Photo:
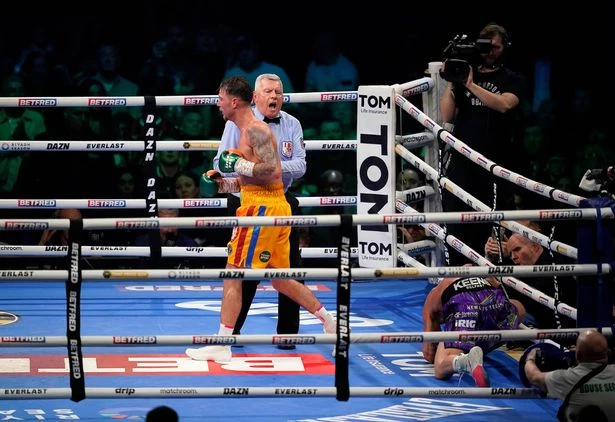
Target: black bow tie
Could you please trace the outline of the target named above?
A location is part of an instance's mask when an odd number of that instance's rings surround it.
[[[280,124],[281,117],[279,117],[269,118],[265,116],[263,119],[264,122],[267,123],[271,123]]]

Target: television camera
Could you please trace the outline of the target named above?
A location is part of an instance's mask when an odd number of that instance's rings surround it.
[[[477,66],[481,60],[481,54],[486,54],[490,52],[491,48],[491,39],[478,39],[475,41],[470,41],[467,35],[463,34],[458,34],[449,42],[443,53],[445,66],[444,71],[440,72],[441,77],[447,81],[464,83],[467,79],[470,71],[470,66]]]

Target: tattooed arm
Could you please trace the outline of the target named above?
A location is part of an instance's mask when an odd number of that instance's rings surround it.
[[[274,175],[276,170],[280,171],[281,165],[275,141],[274,135],[268,127],[263,127],[260,125],[252,125],[248,130],[248,137],[252,145],[252,149],[255,156],[255,165],[253,171],[253,177],[265,177]]]

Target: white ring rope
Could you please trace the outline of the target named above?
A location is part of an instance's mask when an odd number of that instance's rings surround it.
[[[151,257],[151,248],[147,246],[85,246],[81,247],[81,256],[86,257]],[[41,256],[66,257],[68,253],[68,246],[41,246],[19,245],[0,245],[0,256],[15,256],[30,257]],[[199,247],[163,246],[161,252],[161,257],[197,257],[201,258],[228,257],[228,249],[224,247]],[[337,247],[328,248],[320,247],[300,248],[301,258],[337,258]],[[407,248],[410,254],[414,255],[425,253],[429,245],[423,244],[416,245],[410,244]],[[351,257],[357,257],[357,248],[353,247],[351,251]]]
[[[421,225],[431,234],[447,243],[460,253],[465,256],[478,265],[492,268],[496,268],[497,266],[456,237],[447,233],[442,227],[433,223]],[[519,279],[507,276],[502,278],[502,282],[543,305],[552,309],[556,309],[555,299],[539,290],[532,287]],[[561,314],[568,316],[576,321],[577,318],[577,310],[573,307],[561,301],[557,305],[557,311]],[[398,210],[405,213],[418,213],[415,209],[400,201],[396,201],[396,205]],[[413,261],[402,256],[400,259],[408,266],[417,266]]]
[[[81,246],[81,256],[86,257],[151,257],[151,248],[147,246]],[[0,245],[0,256],[23,256],[28,257],[43,256],[64,257],[68,255],[68,246],[8,245]],[[202,258],[219,257],[228,257],[228,251],[226,247],[199,247],[163,246],[161,252],[161,257],[198,257]],[[336,247],[305,247],[300,249],[301,258],[336,258],[338,251]],[[429,252],[435,248],[435,242],[427,240],[397,246],[401,250],[411,256],[420,255]],[[350,252],[353,259],[358,253],[358,248],[352,247]]]
[[[304,386],[254,387],[250,386],[240,387],[194,387],[190,386],[182,387],[127,387],[85,387],[85,396],[90,399],[103,398],[151,398],[155,397],[176,398],[200,398],[223,397],[243,398],[252,397],[336,397],[338,387]],[[388,387],[349,387],[350,396],[357,397],[426,397],[503,398],[536,398],[543,397],[539,390],[531,388],[502,387],[496,388],[431,387],[386,386]],[[0,400],[31,399],[71,399],[71,388],[50,388],[44,387],[12,388],[0,387]]]
[[[109,140],[86,141],[74,140],[0,140],[0,150],[5,151],[40,151],[53,152],[76,151],[89,151],[112,152],[122,151],[135,152],[142,152],[147,149],[143,140],[129,140],[125,141]],[[214,150],[218,150],[220,140],[187,140],[183,141],[171,140],[156,142],[156,151]],[[346,150],[356,150],[356,141],[342,140],[304,140],[306,150],[313,151]]]
[[[472,207],[480,212],[492,213],[491,208],[464,190],[455,183],[446,177],[442,177],[438,179],[437,171],[407,149],[400,145],[396,145],[395,149],[396,153],[409,162],[433,180],[439,181],[441,186],[459,198],[467,204],[472,204]],[[500,225],[537,243],[560,254],[576,259],[578,252],[576,248],[558,241],[549,241],[549,238],[545,235],[520,224],[515,221],[499,221]],[[611,218],[607,210],[606,218]],[[584,209],[577,209],[578,212]],[[509,212],[507,211],[496,211],[499,212]],[[524,219],[522,218],[513,218],[516,219]]]
[[[396,199],[401,200],[407,203],[411,203],[425,200],[425,199],[434,195],[435,191],[432,187],[428,185],[424,185],[411,189],[400,191],[396,191]]]
[[[146,199],[0,199],[0,209],[63,209],[68,208],[91,209],[146,209]],[[185,199],[158,199],[157,203],[160,208],[192,209],[197,208],[227,208],[227,198],[187,198]],[[310,197],[297,197],[300,207],[307,207],[322,206],[322,207],[343,205],[350,206],[357,204],[357,196],[312,196]],[[419,195],[410,191],[408,194]]]
[[[105,336],[95,335],[87,335],[81,336],[83,346],[91,347],[156,346],[177,346],[210,344],[233,345],[294,344],[312,345],[317,344],[336,344],[336,334],[295,334],[279,335],[253,334],[229,335],[225,336],[192,334],[192,335],[112,335]],[[573,341],[586,329],[596,329],[600,331],[608,338],[613,336],[613,327],[587,328],[533,329],[461,331],[411,332],[392,332],[350,333],[350,343],[379,343],[383,344],[398,343],[420,343],[429,342],[434,343],[448,341],[489,341],[500,342],[530,340],[564,340]],[[12,335],[10,336],[0,336],[0,347],[59,347],[68,345],[66,336],[50,336]]]
[[[341,222],[341,215],[300,215],[287,217],[189,217],[125,218],[83,218],[83,230],[134,229],[183,228],[213,228],[253,226],[339,226]],[[558,209],[458,212],[444,212],[401,214],[386,214],[352,215],[352,225],[408,224],[413,225],[427,223],[476,223],[499,222],[506,220],[538,220],[542,221],[561,220],[593,220],[598,218],[598,210],[591,208],[581,209]],[[43,230],[47,229],[64,230],[70,228],[70,219],[0,219],[0,230]],[[602,218],[615,218],[612,208],[599,208]]]
[[[559,202],[566,203],[573,206],[579,206],[580,202],[586,198],[569,193],[535,181],[501,166],[472,149],[463,142],[455,137],[431,119],[409,101],[400,95],[395,95],[395,103],[436,136],[440,135],[441,139],[464,156],[496,176],[506,180],[518,186],[546,197],[549,197]]]
[[[499,276],[540,277],[546,275],[595,275],[599,273],[608,274],[612,272],[611,264],[598,264],[535,265],[518,265],[487,267],[457,267],[453,266],[445,267],[403,268],[399,267],[373,268],[353,268],[352,273],[353,279],[401,279],[422,279],[434,277],[476,277]],[[83,279],[93,280],[120,279],[128,280],[141,278],[162,279],[248,279],[252,280],[275,279],[292,279],[315,280],[330,279],[338,277],[338,269],[333,268],[308,268],[300,269],[280,268],[278,269],[240,269],[236,270],[218,269],[133,269],[81,270]],[[66,280],[68,276],[68,270],[0,270],[0,280],[21,280],[25,279],[58,280]]]
[[[0,107],[143,107],[145,103],[145,96],[104,97],[76,97],[0,97]],[[327,92],[286,93],[283,99],[285,103],[335,102],[344,101],[356,101],[358,97],[358,91],[333,91]],[[159,106],[213,106],[217,104],[219,95],[191,95],[189,96],[154,96],[155,104]],[[423,86],[428,78],[423,78],[419,80],[407,82],[404,86],[412,87],[416,85]]]
[[[417,148],[431,143],[435,140],[435,136],[428,132],[422,132],[413,134],[405,135],[396,135],[395,140],[403,145],[407,148]]]

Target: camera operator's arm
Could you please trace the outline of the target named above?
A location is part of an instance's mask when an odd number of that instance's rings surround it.
[[[453,85],[451,82],[447,82],[446,87],[443,93],[440,101],[439,106],[440,115],[442,122],[452,122],[455,116],[456,112],[456,108],[455,99],[453,91]]]
[[[525,364],[524,371],[528,379],[531,384],[540,388],[543,390],[546,390],[545,374],[538,368],[535,362],[536,356],[536,349],[532,349],[528,354]]]
[[[498,112],[505,113],[515,108],[519,103],[519,98],[514,94],[509,92],[505,92],[498,94],[493,93],[475,84],[473,80],[473,70],[471,66],[468,77],[464,86],[486,106]]]

